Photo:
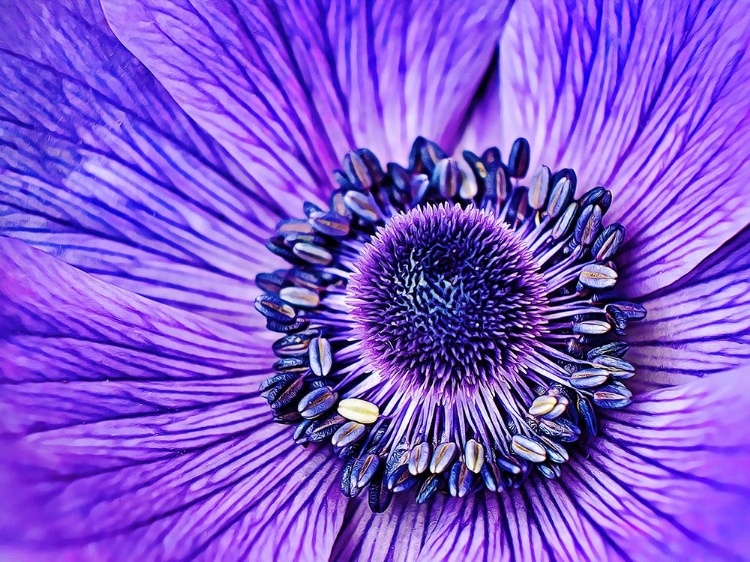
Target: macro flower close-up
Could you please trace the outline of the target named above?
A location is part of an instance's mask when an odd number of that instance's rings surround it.
[[[0,561],[551,561],[750,560],[750,483],[750,5],[745,1],[517,0],[416,2],[396,0],[0,0]]]

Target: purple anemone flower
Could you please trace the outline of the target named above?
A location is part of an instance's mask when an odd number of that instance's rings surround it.
[[[0,560],[241,560],[742,560],[750,553],[750,151],[750,12],[746,3],[514,0],[449,2],[186,0],[6,0],[0,3]]]

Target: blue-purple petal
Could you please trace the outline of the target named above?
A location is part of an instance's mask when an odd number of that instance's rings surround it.
[[[629,409],[604,416],[601,434],[572,456],[560,479],[551,481],[534,476],[518,490],[495,494],[480,492],[462,500],[440,498],[422,507],[395,503],[382,516],[367,514],[365,503],[351,507],[334,549],[335,560],[447,560],[464,559],[495,560],[646,560],[663,559],[740,560],[749,547],[746,528],[750,521],[750,450],[745,429],[750,421],[750,380],[746,369],[719,374],[668,389],[660,389],[639,395]]]
[[[382,159],[404,161],[415,136],[424,135],[452,150],[476,89],[488,65],[511,3],[490,4],[476,0],[460,3],[446,1],[409,4],[387,0],[369,3],[356,0],[340,0],[323,5],[302,1],[288,2],[221,1],[195,4],[184,0],[107,0],[103,3],[107,18],[118,37],[154,73],[185,110],[233,154],[271,185],[283,184],[298,199],[305,189],[325,195],[330,185],[330,174],[346,151],[359,146],[371,148]]]
[[[98,280],[20,242],[0,238],[0,438],[0,510],[15,516],[0,520],[0,544],[10,544],[17,552],[73,551],[77,560],[127,559],[156,560],[190,558],[213,560],[223,557],[315,560],[328,555],[347,503],[338,490],[338,469],[330,453],[303,450],[291,441],[288,429],[272,422],[258,387],[269,371],[268,342],[246,330],[237,330],[195,314],[158,304]]]
[[[445,498],[439,495],[434,500],[423,505],[416,504],[409,493],[395,495],[388,510],[383,513],[372,513],[366,501],[351,501],[347,508],[347,513],[331,554],[331,560],[356,562],[405,562],[417,559],[430,530],[431,523],[435,521],[444,508]]]
[[[625,224],[629,234],[619,264],[629,275],[630,293],[639,296],[666,286],[684,275],[750,222],[750,201],[745,192],[750,179],[750,158],[746,149],[750,140],[750,55],[750,13],[742,4],[730,2],[707,3],[696,0],[644,3],[612,0],[567,4],[544,0],[522,0],[514,5],[500,44],[500,112],[487,133],[502,136],[505,151],[517,135],[529,138],[533,155],[532,170],[540,163],[555,167],[575,167],[582,189],[604,184],[614,191],[614,204],[608,216]]]
[[[45,6],[39,3],[15,2],[2,10],[0,21],[0,234],[20,239],[119,286],[163,302],[193,310],[236,325],[257,325],[257,316],[251,312],[254,295],[249,287],[261,260],[266,270],[273,262],[262,246],[281,214],[263,188],[183,112],[142,65],[111,35],[99,6],[70,0]]]
[[[675,284],[644,299],[643,304],[648,312],[646,319],[633,325],[628,341],[631,347],[628,359],[635,364],[638,375],[634,382],[669,384],[684,382],[686,377],[708,375],[738,368],[750,363],[750,230],[749,226],[699,265],[695,270]]]

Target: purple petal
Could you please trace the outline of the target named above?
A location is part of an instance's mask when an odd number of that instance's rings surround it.
[[[99,8],[80,5],[72,0],[47,6],[22,2],[1,11],[0,22],[0,233],[23,240],[114,284],[140,294],[238,325],[254,325],[258,317],[251,312],[254,294],[249,288],[260,259],[265,270],[273,261],[262,245],[281,214],[265,193],[218,144],[192,122],[148,72],[117,41],[109,31]]]
[[[460,557],[482,560],[587,560],[594,561],[610,559],[603,541],[590,526],[584,524],[576,510],[566,505],[555,505],[556,499],[539,491],[530,481],[521,491],[499,494],[479,493],[462,502],[448,503],[437,521],[424,546],[419,559],[432,560],[451,560],[458,552]]]
[[[469,111],[469,117],[458,147],[454,152],[458,154],[466,150],[480,154],[489,147],[498,146],[501,140],[501,132],[498,128],[498,117],[501,111],[499,94],[500,88],[500,79],[496,61],[493,61],[475,98]]]
[[[104,5],[109,22],[120,39],[154,73],[187,112],[264,182],[296,189],[302,186],[318,186],[322,197],[330,184],[330,174],[347,150],[361,145],[373,149],[381,159],[405,159],[416,135],[425,135],[452,149],[465,112],[486,69],[510,7],[507,1],[494,6],[481,1],[420,3],[337,1],[327,8],[311,2],[230,2],[192,3],[185,0],[105,0]]]
[[[640,395],[629,409],[603,417],[602,435],[586,444],[584,452],[575,453],[558,481],[531,478],[521,489],[500,494],[478,493],[464,500],[442,499],[418,508],[395,503],[383,516],[370,516],[364,506],[352,506],[334,549],[335,560],[582,560],[739,560],[750,546],[746,530],[750,520],[750,450],[745,429],[750,422],[750,379],[746,370],[727,372],[669,389],[661,389]]]
[[[438,497],[431,503],[424,505],[415,504],[414,499],[407,494],[396,494],[389,509],[384,513],[373,513],[365,501],[352,501],[347,508],[347,513],[333,548],[331,560],[341,561],[382,562],[402,562],[416,560],[428,535],[430,525],[438,518],[445,504],[444,498]]]
[[[515,5],[501,41],[500,72],[501,117],[496,123],[508,148],[514,137],[525,136],[530,140],[536,163],[575,168],[585,189],[600,183],[611,188],[615,195],[611,216],[628,227],[628,241],[621,263],[631,274],[632,294],[644,294],[674,282],[749,223],[750,200],[744,192],[750,179],[750,158],[746,149],[750,140],[750,59],[748,55],[750,16],[744,6],[732,2],[713,4],[698,1],[644,4],[611,0],[569,6],[544,0],[525,0]]]
[[[726,560],[739,559],[748,551],[750,540],[745,530],[750,522],[750,450],[746,428],[750,420],[750,379],[746,364],[741,370],[729,372],[640,396],[633,406],[604,419],[602,439],[595,441],[586,458],[579,458],[561,483],[591,520],[599,523],[606,535],[634,559],[682,559]]]
[[[679,282],[651,296],[643,302],[648,311],[647,318],[635,325],[628,340],[632,347],[627,358],[636,365],[639,378],[658,383],[677,383],[685,376],[699,376],[733,369],[747,364],[750,359],[750,250],[750,228],[746,228]]]
[[[307,451],[293,444],[288,429],[273,423],[258,388],[273,359],[264,351],[268,344],[246,330],[236,330],[194,314],[154,303],[102,282],[20,242],[0,238],[0,420],[0,510],[15,517],[0,519],[0,544],[10,543],[17,551],[60,550],[79,560],[128,559],[290,559],[317,560],[328,556],[347,504],[338,490],[339,471],[329,452]]]

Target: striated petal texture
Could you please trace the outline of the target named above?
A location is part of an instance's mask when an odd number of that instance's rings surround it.
[[[425,505],[417,505],[409,494],[396,494],[389,509],[383,513],[373,513],[365,501],[352,500],[347,508],[347,512],[329,561],[352,561],[363,562],[374,561],[405,562],[417,559],[431,529],[443,510],[446,503],[446,497],[439,495]]]
[[[750,97],[746,96],[750,82],[750,13],[742,3],[689,1],[649,2],[614,1],[562,3],[544,0],[522,0],[514,6],[500,44],[500,119],[485,121],[475,117],[475,126],[485,125],[484,134],[504,138],[503,146],[508,148],[515,137],[525,136],[535,150],[532,165],[575,168],[582,188],[605,185],[615,193],[611,217],[628,228],[628,240],[619,263],[629,275],[632,295],[643,295],[679,279],[750,222],[750,199],[745,195],[750,176]]]
[[[99,7],[74,0],[67,0],[44,6],[40,3],[14,2],[0,13],[0,234],[23,240],[107,281],[142,295],[237,325],[258,325],[258,316],[252,313],[254,293],[250,283],[261,259],[266,270],[273,257],[262,249],[265,239],[283,213],[273,202],[259,182],[247,175],[237,162],[178,107],[156,80],[111,34]]]
[[[188,113],[267,184],[288,186],[289,193],[296,196],[302,187],[318,188],[322,198],[328,191],[330,171],[338,167],[342,153],[364,145],[385,159],[404,160],[416,135],[423,135],[451,149],[455,145],[460,124],[490,60],[509,10],[510,2],[491,4],[477,0],[459,3],[449,1],[410,3],[386,0],[371,2],[336,0],[331,2],[223,0],[208,3],[188,0],[104,0],[106,17],[119,38],[147,66]]]
[[[306,451],[293,443],[287,429],[272,422],[257,386],[268,374],[267,342],[259,341],[257,334],[230,328],[197,315],[154,303],[104,283],[20,242],[0,239],[0,426],[0,511],[15,516],[0,519],[0,545],[9,545],[19,552],[74,552],[76,560],[288,559],[319,560],[329,553],[347,504],[338,489],[339,478],[328,452]]]
[[[395,504],[382,516],[367,514],[365,506],[349,507],[351,515],[340,531],[331,560],[444,560],[467,559],[488,561],[607,560],[741,560],[749,545],[745,530],[750,521],[750,449],[747,445],[745,427],[750,421],[750,379],[746,370],[719,374],[670,389],[660,389],[640,396],[629,409],[604,418],[602,434],[564,468],[560,480],[550,481],[535,477],[520,489],[499,495],[481,492],[464,500],[438,500],[432,505],[419,508]]]
[[[637,365],[638,380],[646,379],[652,382],[673,384],[683,382],[685,376],[703,376],[747,365],[750,361],[750,227],[744,230],[698,266],[695,270],[675,284],[644,299],[643,304],[649,312],[647,318],[634,327],[628,340],[631,346],[628,358]]]

